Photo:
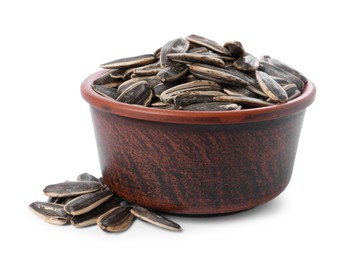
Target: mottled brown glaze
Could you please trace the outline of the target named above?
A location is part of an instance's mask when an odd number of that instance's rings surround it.
[[[300,133],[306,108],[312,103],[315,97],[315,88],[310,81],[300,97],[285,104],[270,107],[238,111],[212,112],[169,111],[124,104],[109,100],[95,93],[91,87],[91,83],[102,71],[91,76],[83,82],[81,90],[83,98],[90,103],[102,174],[106,184],[119,195],[131,202],[159,211],[183,214],[214,214],[236,212],[257,206],[274,198],[284,190],[290,181]]]

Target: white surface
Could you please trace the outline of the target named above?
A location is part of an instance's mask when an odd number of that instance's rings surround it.
[[[1,238],[6,240],[1,244],[0,259],[14,259],[25,255],[27,259],[101,259],[143,259],[179,259],[183,258],[206,259],[322,259],[355,259],[355,252],[349,247],[354,245],[354,134],[354,63],[354,50],[353,27],[355,21],[349,1],[216,1],[196,3],[192,1],[41,1],[1,1],[0,6],[0,26],[1,30],[0,51],[1,91],[0,112],[1,120],[0,149],[2,185],[1,190]],[[95,142],[88,104],[81,98],[79,88],[85,77],[99,69],[99,64],[117,58],[151,52],[170,39],[191,34],[200,34],[222,43],[228,40],[240,40],[249,52],[256,55],[269,54],[296,67],[311,79],[317,87],[316,102],[307,110],[292,179],[288,187],[279,197],[264,205],[243,213],[219,217],[203,218],[173,217],[185,230],[180,233],[170,232],[136,221],[129,231],[122,234],[106,234],[96,227],[78,229],[70,226],[60,227],[49,225],[31,213],[26,206],[33,201],[46,199],[41,190],[48,184],[70,179],[85,171],[96,175],[100,175]]]

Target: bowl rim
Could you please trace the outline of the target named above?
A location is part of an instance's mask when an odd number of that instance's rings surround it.
[[[92,87],[92,82],[99,76],[107,72],[107,70],[100,70],[87,77],[81,84],[81,95],[91,106],[102,111],[117,115],[135,119],[159,122],[183,124],[230,124],[256,122],[275,119],[296,113],[306,108],[313,103],[316,93],[316,89],[313,83],[309,79],[306,84],[304,90],[300,96],[292,100],[285,103],[272,106],[232,111],[195,111],[173,110],[169,110],[147,107],[136,105],[128,104],[111,100],[95,92]]]

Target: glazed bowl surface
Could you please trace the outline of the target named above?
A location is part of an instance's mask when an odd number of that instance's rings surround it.
[[[242,211],[262,204],[276,197],[287,187],[292,174],[301,130],[306,109],[314,100],[316,91],[315,87],[311,81],[307,83],[301,96],[286,103],[268,107],[218,112],[202,112],[158,109],[122,103],[102,96],[92,90],[92,81],[106,71],[99,71],[85,79],[81,86],[82,97],[89,103],[92,117],[102,175],[105,182],[112,190],[127,201],[159,211],[180,214],[218,214]]]

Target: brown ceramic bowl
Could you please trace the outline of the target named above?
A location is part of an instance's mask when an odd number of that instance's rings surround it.
[[[126,104],[110,100],[94,92],[91,86],[93,80],[105,71],[100,71],[86,78],[81,87],[81,94],[90,105],[102,173],[105,183],[115,192],[127,201],[163,212],[183,214],[215,214],[235,212],[251,208],[273,199],[285,189],[291,178],[300,133],[306,109],[314,100],[316,91],[312,83],[308,82],[301,96],[284,104],[261,108],[221,112],[203,112],[164,110]]]

